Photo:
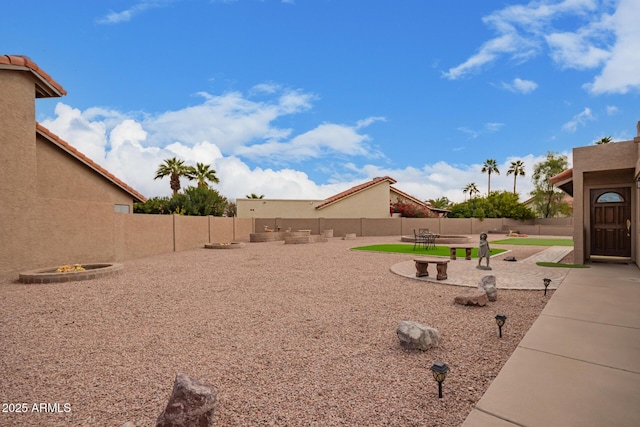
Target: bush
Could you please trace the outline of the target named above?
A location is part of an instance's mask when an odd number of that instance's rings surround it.
[[[219,194],[216,190],[211,189],[202,187],[187,187],[183,193],[176,194],[172,197],[156,197],[149,199],[143,203],[134,203],[134,213],[157,214],[175,214],[197,216],[223,216],[227,203],[227,199]]]
[[[452,208],[448,216],[451,218],[476,218],[480,219],[491,218],[509,218],[519,220],[534,219],[535,215],[533,211],[519,202],[517,194],[505,191],[493,192],[487,197],[479,197],[471,199],[462,203],[455,204]]]
[[[413,218],[426,218],[435,216],[429,209],[425,208],[413,203],[407,202],[398,201],[391,204],[391,213],[400,213],[402,217]]]

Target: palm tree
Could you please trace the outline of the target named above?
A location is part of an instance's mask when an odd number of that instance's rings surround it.
[[[435,208],[446,209],[450,207],[452,203],[451,202],[446,196],[445,196],[435,199],[431,199],[427,200],[427,203],[431,204],[431,206]]]
[[[488,175],[488,191],[487,193],[489,196],[490,192],[490,182],[491,174],[493,173],[500,174],[500,172],[497,166],[497,163],[495,159],[487,159],[483,165],[481,172],[483,173],[487,173]]]
[[[610,136],[606,136],[608,137],[604,137],[600,140],[595,142],[596,145],[599,145],[608,144],[612,142],[612,137]]]
[[[206,165],[202,163],[197,163],[195,168],[191,166],[188,167],[188,171],[186,175],[190,180],[197,180],[197,186],[202,187],[209,188],[207,181],[215,183],[219,183],[219,180],[216,175],[216,170],[210,168],[212,165]]]
[[[249,195],[244,196],[248,199],[263,199],[264,197],[264,195],[259,195],[259,196],[254,193],[252,193]]]
[[[507,173],[507,176],[511,174],[514,174],[514,189],[513,191],[515,195],[516,193],[516,182],[517,176],[525,176],[525,171],[523,162],[519,160],[515,161],[511,161],[510,167]]]
[[[159,166],[154,179],[160,179],[170,175],[170,186],[173,192],[175,196],[181,188],[180,179],[181,176],[188,176],[189,171],[189,167],[185,165],[183,160],[179,160],[175,157],[164,160],[164,163]]]
[[[479,193],[479,191],[476,184],[474,183],[470,183],[463,189],[463,193],[465,194],[465,201],[466,199],[466,193],[469,193],[470,195],[470,199],[472,199],[474,195]]]

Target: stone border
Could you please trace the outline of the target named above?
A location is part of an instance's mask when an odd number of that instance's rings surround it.
[[[245,247],[244,243],[240,242],[230,242],[228,243],[222,242],[218,243],[210,243],[203,245],[207,249],[239,249]]]
[[[19,282],[27,284],[38,284],[61,283],[75,281],[82,281],[111,276],[121,274],[125,268],[122,264],[110,263],[97,263],[93,264],[81,264],[85,271],[68,272],[62,273],[56,271],[58,267],[54,267],[43,269],[30,271],[19,274]]]

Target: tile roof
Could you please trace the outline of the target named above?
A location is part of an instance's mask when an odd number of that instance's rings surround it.
[[[147,199],[141,194],[99,165],[65,141],[40,124],[36,122],[36,132],[40,134],[48,140],[56,145],[75,158],[83,163],[132,196],[137,201],[143,202]]]
[[[551,183],[554,184],[554,185],[563,181],[569,180],[573,178],[573,170],[574,169],[570,168],[550,178]]]
[[[321,209],[338,201],[353,195],[362,191],[369,188],[379,184],[382,182],[387,181],[391,184],[398,182],[392,178],[388,176],[375,178],[363,184],[358,185],[351,188],[335,195],[327,199],[322,203],[317,206],[316,209]]]
[[[51,78],[51,76],[38,67],[36,63],[32,61],[29,57],[21,55],[0,55],[0,68],[30,71],[36,78],[36,98],[55,97],[65,96],[67,93],[62,87],[61,85]]]

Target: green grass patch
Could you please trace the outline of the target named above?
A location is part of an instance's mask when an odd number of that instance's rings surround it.
[[[353,250],[372,251],[377,252],[398,253],[418,255],[444,256],[449,257],[450,253],[449,247],[445,245],[439,246],[425,250],[425,248],[420,246],[416,246],[415,249],[413,244],[380,244],[350,248]],[[494,255],[507,251],[502,249],[497,249],[491,248],[490,254]],[[465,249],[457,249],[456,253],[458,257],[465,257]],[[477,258],[478,248],[472,248],[472,258]]]
[[[547,267],[570,268],[589,268],[590,266],[578,264],[568,264],[549,262],[538,262],[536,263],[538,266]]]
[[[490,242],[490,244],[518,245],[537,246],[573,246],[574,244],[572,239],[556,238],[551,239],[549,238],[539,238],[520,237],[516,238],[511,238],[493,241]]]

